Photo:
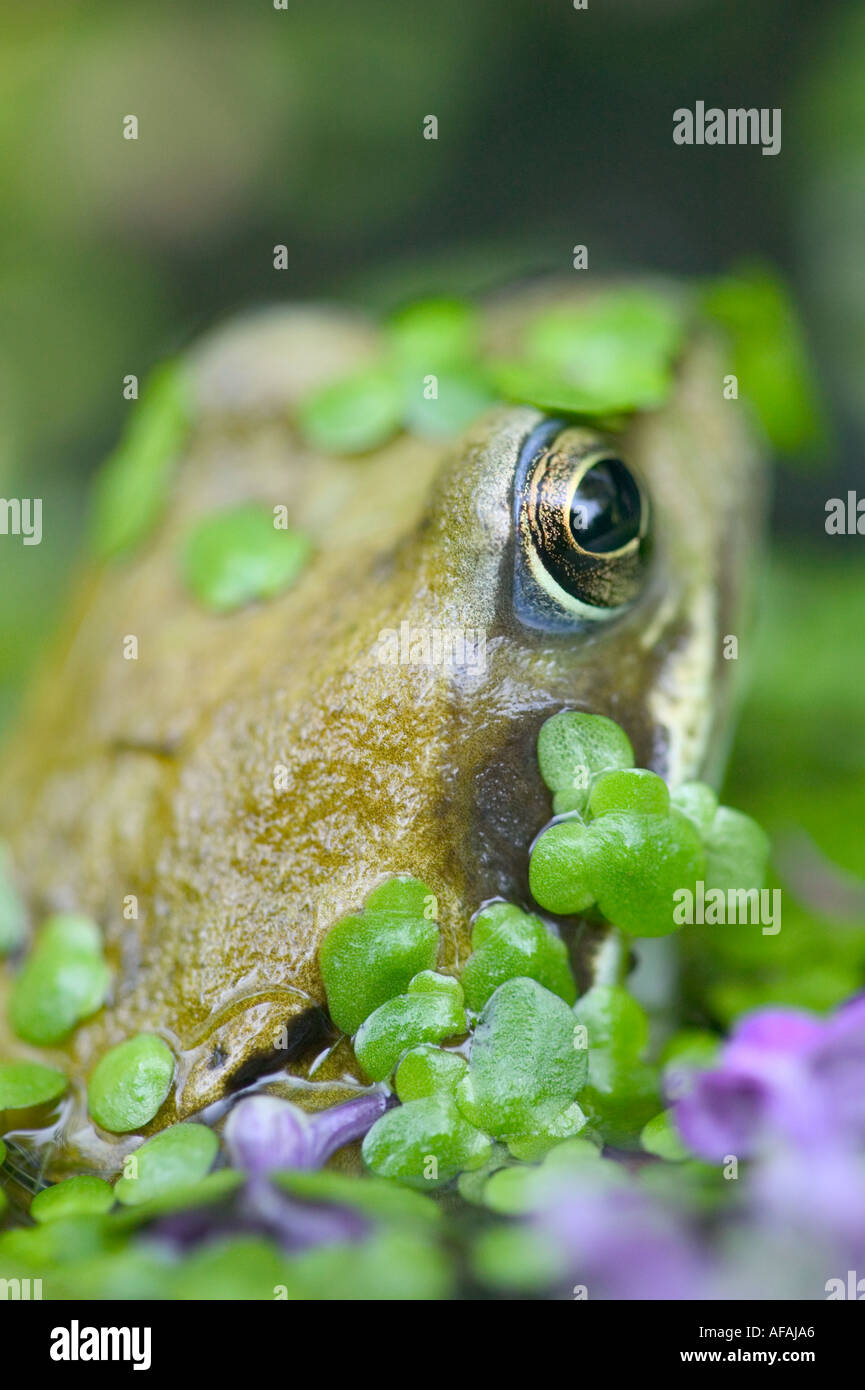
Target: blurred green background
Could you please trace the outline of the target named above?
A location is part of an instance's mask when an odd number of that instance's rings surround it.
[[[81,532],[89,476],[115,439],[129,407],[120,394],[124,374],[138,374],[235,309],[279,299],[346,298],[378,309],[423,291],[475,292],[539,270],[569,271],[573,244],[589,246],[590,274],[627,267],[709,275],[757,253],[785,273],[801,310],[833,428],[823,456],[784,469],[774,508],[774,556],[765,588],[761,636],[752,642],[752,690],[732,765],[728,797],[757,815],[808,871],[798,889],[811,907],[792,907],[777,943],[708,945],[693,968],[723,982],[717,1013],[736,1012],[750,984],[824,1005],[865,978],[865,912],[841,869],[865,877],[859,830],[865,774],[862,538],[826,536],[824,501],[862,483],[865,341],[865,7],[835,0],[595,0],[582,12],[565,0],[316,0],[316,4],[195,0],[45,0],[33,7],[3,4],[0,251],[0,492],[44,498],[44,541],[38,548],[0,537],[0,721],[8,720],[57,612]],[[672,142],[672,111],[701,99],[709,105],[783,108],[783,147],[775,159],[754,148],[680,148]],[[137,143],[121,138],[122,118],[131,112],[141,124]],[[829,864],[794,850],[803,830]],[[287,244],[289,270],[273,270],[272,247]],[[439,117],[438,141],[421,138],[426,114]]]

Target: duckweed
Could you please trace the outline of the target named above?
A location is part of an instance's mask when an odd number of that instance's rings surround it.
[[[381,1117],[363,1140],[362,1152],[365,1163],[376,1175],[392,1178],[409,1186],[433,1188],[455,1177],[459,1172],[482,1165],[489,1158],[492,1148],[490,1139],[460,1113],[452,1097],[442,1091],[432,1095],[409,1101]]]
[[[528,326],[521,360],[491,364],[493,379],[506,399],[530,402],[542,409],[592,417],[661,406],[673,387],[673,364],[683,341],[684,321],[678,308],[670,297],[636,288],[599,296],[578,306],[550,309]]]
[[[37,1193],[31,1202],[30,1215],[38,1224],[72,1217],[104,1214],[113,1206],[115,1197],[110,1184],[101,1178],[90,1175],[81,1175],[68,1178]]]
[[[141,1127],[153,1119],[168,1096],[174,1074],[175,1062],[170,1048],[161,1038],[148,1034],[139,1034],[110,1049],[98,1062],[88,1081],[87,1091],[90,1116],[103,1128],[113,1133],[126,1133]]]
[[[575,1100],[587,1077],[587,1057],[576,1033],[574,1014],[564,1001],[533,979],[510,979],[498,987],[484,1007],[474,1034],[468,1071],[456,1088],[456,1101],[462,1115],[471,1123],[496,1137],[521,1136],[553,1121]]]
[[[309,444],[321,451],[348,455],[366,453],[381,446],[398,433],[401,423],[403,401],[399,381],[389,369],[377,366],[364,369],[317,390],[302,403],[298,413],[298,425]]]
[[[565,945],[540,919],[507,902],[495,902],[479,913],[475,919],[472,932],[473,951],[463,970],[461,978],[467,1004],[475,1012],[481,1011],[497,987],[509,978],[530,977],[571,1005],[575,1000],[577,992]]]
[[[633,749],[627,736],[620,726],[607,717],[574,711],[562,711],[544,722],[538,735],[537,754],[541,775],[548,788],[554,793],[553,808],[556,814],[584,810],[588,802],[592,779],[596,774],[609,769],[632,768],[634,761]]]
[[[89,919],[71,914],[61,914],[47,920],[37,938],[32,953],[14,983],[10,994],[9,1015],[13,1030],[24,1040],[40,1046],[50,1046],[64,1040],[79,1022],[92,1014],[104,1003],[108,990],[110,975],[102,954],[99,930]]]
[[[311,545],[307,537],[295,530],[276,527],[273,511],[264,504],[248,503],[218,511],[202,519],[187,538],[182,561],[185,584],[204,606],[217,612],[229,612],[254,601],[270,598],[291,586],[304,568],[311,552]]]
[[[434,1042],[466,1032],[468,1027],[464,1006],[463,990],[458,980],[427,970],[415,976],[408,984],[406,993],[385,1001],[362,1024],[354,1040],[355,1056],[371,1080],[380,1081],[389,1076],[402,1054],[408,1048],[424,1042]]]
[[[0,1111],[28,1109],[55,1100],[65,1092],[68,1083],[66,1077],[58,1069],[27,1061],[0,1063]]]
[[[319,959],[331,1017],[336,1025],[348,1034],[353,1034],[373,1011],[390,999],[403,993],[414,976],[435,966],[439,941],[439,930],[433,914],[435,900],[423,882],[409,876],[398,876],[384,883],[369,895],[362,912],[338,921],[322,941]]]
[[[187,438],[190,425],[189,391],[182,367],[173,362],[166,362],[155,369],[147,379],[121,442],[106,462],[96,480],[91,523],[93,549],[99,559],[111,559],[134,550],[146,539],[166,505],[173,470]]]
[[[217,1134],[207,1126],[194,1123],[181,1123],[168,1128],[144,1143],[130,1156],[132,1173],[119,1179],[114,1188],[116,1199],[125,1206],[138,1206],[160,1197],[174,1189],[195,1184],[207,1174],[216,1156],[219,1145]]]

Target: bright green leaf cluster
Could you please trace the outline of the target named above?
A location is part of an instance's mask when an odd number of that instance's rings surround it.
[[[410,876],[398,876],[386,881],[370,894],[361,913],[341,919],[327,933],[320,948],[319,961],[331,1019],[345,1032],[353,1035],[369,1016],[388,1000],[404,993],[414,976],[435,968],[440,936],[435,917],[435,898],[421,881]]]
[[[571,1005],[576,998],[576,988],[564,943],[548,929],[540,919],[507,902],[495,902],[482,910],[474,920],[472,934],[473,951],[462,971],[461,980],[468,1007],[475,1012],[481,1011],[500,984],[507,980],[519,977],[530,977]]]
[[[579,1100],[594,1128],[607,1143],[624,1147],[634,1146],[643,1127],[661,1109],[657,1070],[641,1060],[648,1042],[648,1022],[644,1010],[624,988],[618,986],[596,985],[577,1001],[574,1011],[577,1021],[585,1028],[588,1053],[588,1082]]]
[[[685,320],[670,296],[639,288],[630,288],[589,299],[580,306],[548,310],[528,326],[522,360],[492,364],[493,379],[506,398],[573,415],[593,417],[617,415],[637,409],[652,409],[662,405],[672,388],[674,363],[683,339]]]
[[[362,1150],[364,1161],[373,1172],[411,1186],[433,1188],[449,1180],[461,1172],[484,1164],[492,1150],[488,1136],[465,1119],[451,1095],[443,1088],[431,1095],[412,1100],[384,1114],[373,1126],[364,1140]]]
[[[366,453],[386,443],[403,428],[430,438],[446,438],[460,431],[496,399],[478,358],[479,340],[477,316],[470,306],[458,300],[434,299],[406,306],[385,325],[383,359],[313,392],[300,406],[297,423],[309,443],[323,451],[341,454]]]
[[[536,841],[530,859],[530,887],[538,904],[557,914],[580,914],[596,907],[609,921],[634,936],[656,936],[673,932],[686,920],[677,911],[682,890],[695,894],[698,879],[708,888],[750,888],[762,885],[768,857],[768,838],[751,818],[719,805],[712,789],[700,783],[686,784],[671,795],[662,779],[649,770],[633,768],[633,754],[625,735],[610,719],[569,710],[554,716],[540,728],[537,757],[543,778],[554,794],[554,811],[571,813],[549,826]]]
[[[38,935],[32,952],[14,983],[10,994],[9,1015],[12,1028],[22,1039],[39,1046],[51,1046],[64,1040],[78,1023],[91,1015],[105,1002],[111,975],[103,957],[99,929],[90,919],[72,914],[59,914],[46,921]]]
[[[363,1022],[354,1039],[355,1056],[368,1076],[376,1082],[388,1078],[405,1050],[422,1043],[436,1042],[465,1033],[468,1027],[464,1006],[463,989],[457,979],[426,970],[413,977],[404,993],[383,1003]]]
[[[475,1028],[468,1071],[457,1085],[456,1098],[460,1111],[469,1121],[493,1136],[505,1139],[531,1134],[553,1123],[573,1103],[587,1076],[587,1057],[576,1031],[574,1013],[562,999],[531,979],[519,978],[505,981],[489,999]]]

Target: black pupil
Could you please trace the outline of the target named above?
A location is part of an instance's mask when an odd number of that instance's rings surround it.
[[[586,472],[573,498],[571,509],[571,528],[577,542],[583,549],[592,553],[607,553],[618,550],[639,535],[641,522],[641,499],[639,489],[627,467],[618,458],[600,460]]]

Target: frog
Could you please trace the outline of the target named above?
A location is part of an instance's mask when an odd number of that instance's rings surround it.
[[[298,427],[298,411],[313,390],[378,360],[379,329],[359,311],[299,303],[254,311],[211,332],[184,356],[191,420],[163,513],[131,557],[84,567],[66,620],[3,757],[0,832],[9,844],[32,925],[55,912],[85,913],[101,925],[113,981],[106,1005],[49,1054],[78,1082],[72,1131],[87,1128],[83,1082],[106,1049],[141,1031],[165,1038],[177,1058],[174,1091],[146,1133],[222,1106],[226,1098],[264,1081],[311,1110],[340,1101],[366,1085],[350,1044],[329,1019],[318,953],[326,933],[392,876],[411,875],[428,887],[441,933],[440,972],[457,973],[471,951],[471,920],[481,906],[497,898],[530,906],[528,850],[553,813],[535,756],[539,727],[565,708],[606,715],[626,730],[638,762],[674,784],[696,777],[719,783],[741,686],[728,638],[746,633],[765,521],[765,454],[744,410],[725,396],[726,345],[706,322],[692,325],[666,401],[601,425],[522,402],[495,402],[452,440],[401,433],[358,456],[340,456],[313,445]],[[286,591],[231,612],[210,612],[185,585],[178,557],[192,526],[217,509],[253,502],[283,509],[310,544],[310,560]],[[555,281],[494,294],[482,308],[486,349],[513,353],[528,320],[549,305],[580,305],[591,292]],[[599,944],[584,922],[546,917],[568,942],[582,988],[592,982]],[[37,1056],[7,1035],[3,1051]]]

